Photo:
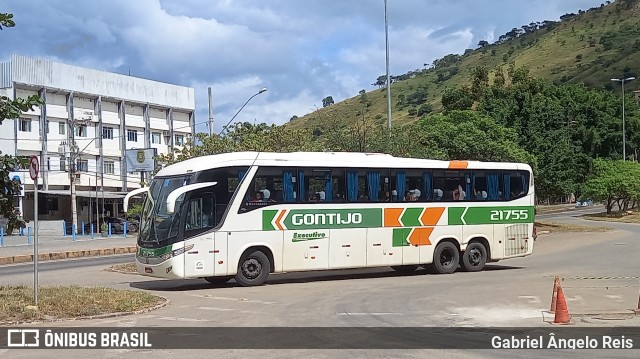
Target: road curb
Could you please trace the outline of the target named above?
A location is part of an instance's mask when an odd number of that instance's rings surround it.
[[[108,313],[90,316],[83,316],[72,318],[60,318],[30,321],[13,322],[7,323],[2,323],[2,325],[13,325],[34,324],[47,323],[69,321],[90,320],[94,320],[126,316],[131,315],[137,315],[147,313],[168,306],[171,302],[171,300],[163,296],[152,294],[155,296],[160,298],[164,301],[152,307],[129,312]]]
[[[117,255],[131,253],[136,253],[136,246],[120,246],[118,247],[110,247],[98,249],[91,249],[43,253],[39,253],[38,257],[38,261],[58,260],[75,258],[99,256]],[[15,264],[33,262],[33,254],[29,255],[19,255],[0,257],[0,265]]]

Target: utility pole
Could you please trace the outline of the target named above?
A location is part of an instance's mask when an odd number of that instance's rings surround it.
[[[68,121],[69,125],[67,131],[69,147],[69,162],[70,160],[69,170],[71,198],[72,222],[72,231],[77,232],[78,228],[77,205],[76,180],[75,182],[76,168],[76,157],[78,148],[75,141],[75,127],[74,108],[73,99],[74,95],[71,91],[67,96],[67,103]]]
[[[211,87],[208,87],[208,92],[209,112],[209,130],[210,138],[213,134],[213,118],[212,99],[212,92]]]

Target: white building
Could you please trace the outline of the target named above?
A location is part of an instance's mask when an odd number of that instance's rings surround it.
[[[75,158],[78,221],[87,222],[103,209],[103,213],[116,216],[122,212],[121,203],[125,193],[140,186],[141,174],[128,171],[124,159],[126,149],[155,148],[158,154],[163,154],[183,145],[194,134],[195,100],[193,88],[174,85],[124,75],[67,65],[46,60],[13,55],[9,62],[0,63],[0,94],[12,98],[25,98],[31,95],[39,95],[46,104],[32,111],[23,113],[19,119],[6,119],[0,126],[0,152],[16,156],[38,156],[40,160],[39,219],[61,219],[72,220],[70,165],[71,159]],[[33,183],[26,172],[16,173],[25,185],[25,196],[19,204],[26,219],[33,218]],[[77,157],[68,151],[75,140]]]

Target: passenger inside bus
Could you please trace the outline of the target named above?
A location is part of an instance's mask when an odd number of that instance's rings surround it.
[[[487,200],[488,196],[486,191],[477,189],[475,189],[475,199],[478,200]]]
[[[453,200],[464,200],[465,196],[465,193],[461,185],[458,185],[458,188],[453,191]]]
[[[254,198],[249,202],[254,203],[263,202],[264,198],[263,197],[263,193],[259,191],[255,193]]]
[[[444,194],[442,190],[437,188],[435,189],[434,190],[434,198],[437,202],[438,201],[442,200],[442,198]]]

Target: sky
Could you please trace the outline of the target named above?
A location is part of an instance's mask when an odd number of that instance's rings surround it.
[[[215,132],[219,132],[249,98],[263,88],[269,89],[252,99],[233,121],[284,124],[294,115],[300,117],[321,107],[323,97],[332,96],[335,102],[355,96],[363,89],[369,91],[378,76],[386,74],[384,0],[91,0],[4,0],[0,6],[0,11],[13,13],[17,27],[0,31],[0,61],[7,61],[12,54],[46,58],[59,62],[193,87],[196,95],[196,132],[208,132],[208,87],[212,88]],[[391,75],[398,75],[420,68],[449,53],[463,53],[466,48],[475,48],[480,40],[492,42],[511,29],[534,21],[557,20],[563,14],[598,6],[604,1],[577,0],[389,0],[387,4]]]

